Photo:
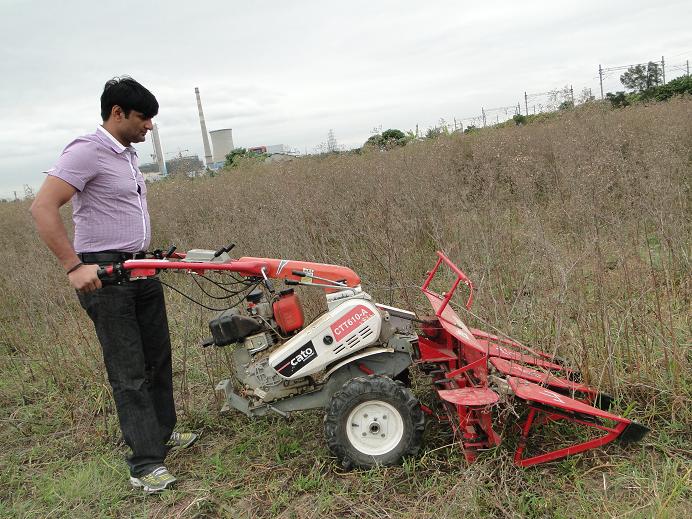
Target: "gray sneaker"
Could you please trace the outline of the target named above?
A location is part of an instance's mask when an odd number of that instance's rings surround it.
[[[155,468],[150,472],[137,478],[138,477],[130,477],[130,482],[134,488],[143,488],[144,492],[149,493],[154,493],[162,491],[176,482],[176,478],[170,474],[164,466],[160,466]]]
[[[195,443],[199,436],[198,434],[187,432],[179,433],[181,432],[173,432],[171,435],[169,440],[166,445],[171,448],[179,448],[184,449],[190,446]]]

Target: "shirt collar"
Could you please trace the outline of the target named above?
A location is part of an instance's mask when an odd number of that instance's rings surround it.
[[[106,130],[103,126],[99,125],[97,128],[97,132],[101,132],[105,136],[109,142],[108,142],[116,153],[121,153],[128,149],[136,154],[136,152],[132,146],[126,147],[121,144],[111,133]]]

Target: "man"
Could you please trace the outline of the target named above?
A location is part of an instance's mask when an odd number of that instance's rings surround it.
[[[194,433],[173,433],[176,420],[172,380],[171,347],[162,285],[155,279],[138,280],[103,287],[97,275],[99,266],[141,257],[150,244],[150,226],[146,195],[147,191],[132,143],[143,142],[159,106],[152,93],[129,76],[109,80],[105,85],[101,100],[102,125],[93,133],[78,138],[67,146],[45,180],[31,208],[39,235],[61,263],[72,287],[76,289],[81,304],[94,323],[112,390],[124,439],[133,452],[128,459],[131,484],[148,492],[159,492],[174,483],[175,479],[163,465],[169,447],[189,447],[198,438]],[[70,243],[58,209],[71,199],[73,204],[74,246]]]

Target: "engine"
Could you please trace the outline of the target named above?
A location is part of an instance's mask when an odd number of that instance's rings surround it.
[[[264,293],[258,289],[246,297],[247,305],[244,316],[238,308],[232,308],[223,312],[209,324],[213,343],[218,346],[223,346],[235,343],[244,343],[251,353],[256,353],[265,349],[280,339],[302,328],[304,323],[304,317],[302,307],[298,298],[292,289],[281,291],[273,302],[267,302]]]
[[[235,308],[229,309],[210,322],[213,344],[220,346],[237,344],[232,353],[233,366],[241,396],[268,402],[310,390],[322,383],[328,374],[355,355],[383,340],[383,317],[390,315],[372,302],[370,296],[359,289],[349,289],[326,296],[329,310],[305,327],[303,311],[297,294],[288,289],[270,297],[264,292],[257,290],[247,296],[244,311]]]

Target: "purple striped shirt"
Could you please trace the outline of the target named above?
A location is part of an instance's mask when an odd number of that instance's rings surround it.
[[[130,252],[144,251],[149,247],[151,235],[146,196],[147,190],[144,179],[139,169],[136,151],[132,146],[125,147],[100,125],[94,133],[79,137],[67,145],[54,167],[44,172],[70,183],[77,191],[72,199],[74,228],[74,248],[77,253],[116,250]]]

